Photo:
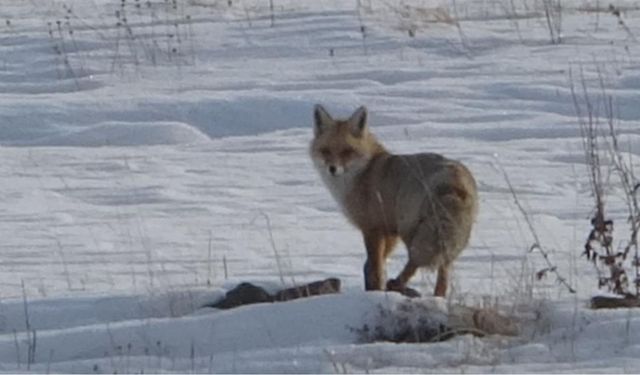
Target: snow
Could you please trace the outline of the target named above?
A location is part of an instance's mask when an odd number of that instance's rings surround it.
[[[579,0],[563,1],[562,44],[551,44],[542,1],[401,1],[274,0],[273,24],[268,2],[255,0],[125,1],[126,23],[120,0],[19,1],[5,0],[0,8],[0,248],[0,371],[11,372],[427,372],[637,372],[640,367],[640,318],[635,310],[591,311],[588,298],[597,292],[596,271],[581,255],[593,205],[570,85],[584,79],[594,102],[604,87],[615,99],[616,124],[625,159],[637,166],[640,151],[638,117],[640,11],[634,1],[616,1],[624,23],[608,12],[591,11],[606,4]],[[320,102],[335,116],[347,116],[360,105],[368,106],[371,129],[392,152],[438,152],[465,162],[477,178],[482,202],[470,245],[456,262],[448,300],[423,299],[446,309],[448,302],[497,307],[519,319],[523,331],[517,338],[460,336],[445,342],[425,344],[362,343],[356,330],[378,323],[380,308],[394,309],[405,299],[397,294],[363,292],[362,266],[365,254],[360,234],[348,224],[318,176],[307,153],[312,133],[312,107]],[[329,277],[341,278],[344,293],[282,303],[253,305],[225,311],[201,307],[244,280],[273,290]],[[538,251],[529,252],[534,239],[509,190],[502,171],[506,172],[555,266],[579,293],[571,295],[549,275],[538,281],[534,275],[546,265]],[[612,176],[606,208],[616,222],[616,241],[626,238],[626,207]],[[433,273],[421,272],[410,284],[428,297],[435,281]],[[388,276],[396,276],[407,256],[400,246],[387,264]]]

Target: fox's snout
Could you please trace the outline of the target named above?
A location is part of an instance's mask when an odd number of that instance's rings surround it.
[[[330,175],[335,177],[339,176],[343,174],[348,170],[345,166],[330,164],[328,166],[327,164],[327,169]]]
[[[312,157],[316,162],[318,168],[332,177],[336,177],[350,171],[354,166],[359,164],[360,159],[364,158],[354,149],[345,144],[343,139],[336,137],[338,139],[328,138],[324,138],[324,143],[317,139],[314,142],[317,147],[312,147]],[[330,145],[325,145],[326,142]]]
[[[325,168],[327,172],[330,176],[335,177],[339,176],[346,172],[347,169],[346,166],[341,165],[338,163],[333,162],[325,160],[321,162],[324,164],[323,168]]]

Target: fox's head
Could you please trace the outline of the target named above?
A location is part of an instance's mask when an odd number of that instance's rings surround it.
[[[369,131],[367,123],[367,109],[363,106],[359,107],[348,119],[335,119],[319,104],[314,107],[314,138],[311,144],[311,156],[317,168],[323,173],[336,177],[352,171],[360,170],[367,165],[370,159],[377,154],[386,151]]]

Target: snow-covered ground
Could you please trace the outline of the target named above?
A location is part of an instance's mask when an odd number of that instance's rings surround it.
[[[614,16],[603,2],[582,0],[562,1],[560,43],[552,43],[544,7],[555,0],[301,1],[267,0],[52,0],[48,1],[4,0],[0,6],[0,282],[0,371],[57,372],[640,372],[640,316],[637,311],[590,311],[587,304],[597,285],[596,271],[581,255],[593,207],[581,136],[569,87],[584,80],[595,98],[601,93],[599,76],[616,103],[616,121],[625,158],[638,166],[640,150],[640,10],[635,1],[613,1],[622,18]],[[365,254],[359,233],[347,223],[314,171],[307,153],[313,104],[322,103],[333,113],[346,115],[362,103],[369,107],[371,128],[393,152],[436,151],[465,162],[478,179],[481,211],[469,246],[456,263],[450,300],[475,305],[495,305],[520,319],[523,333],[517,339],[461,337],[435,344],[359,343],[356,330],[375,323],[381,308],[395,309],[405,298],[395,294],[363,293],[362,266]],[[201,307],[240,282],[249,281],[274,289],[336,276],[343,282],[343,293],[278,304],[253,305],[225,311]],[[538,251],[529,252],[534,239],[505,182],[505,170],[553,263],[578,294],[571,294],[550,274],[538,281],[535,273],[547,266]],[[625,238],[625,206],[613,177],[606,208],[616,222],[617,241]],[[435,277],[426,271],[416,276],[410,285],[429,296]],[[400,246],[388,264],[388,275],[397,274],[406,255]]]

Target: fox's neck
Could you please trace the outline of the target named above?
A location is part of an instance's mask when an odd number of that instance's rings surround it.
[[[323,179],[331,194],[345,213],[349,216],[348,212],[347,197],[361,180],[362,174],[370,167],[373,162],[382,157],[388,156],[390,154],[382,144],[381,144],[374,139],[370,151],[370,157],[362,162],[351,165],[344,173],[338,176],[332,176],[326,172],[326,168],[321,172]]]
[[[375,137],[371,136],[371,144],[372,144],[370,152],[371,157],[370,161],[380,156],[388,155],[391,154],[387,150]]]

